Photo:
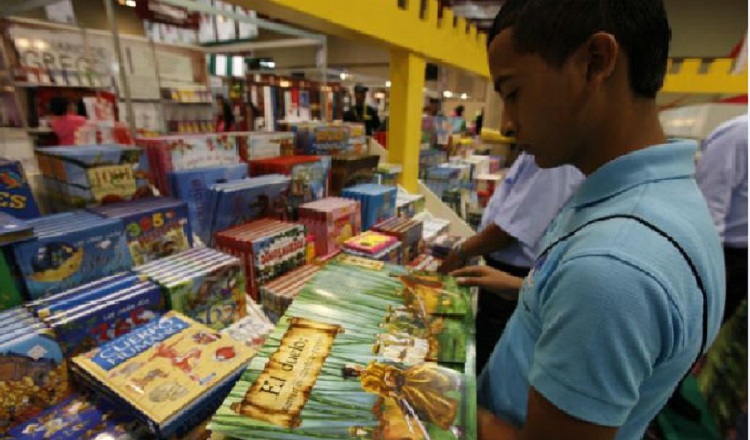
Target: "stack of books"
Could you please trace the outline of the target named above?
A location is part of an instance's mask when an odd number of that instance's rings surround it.
[[[396,237],[373,231],[367,231],[357,236],[351,238],[344,243],[343,251],[347,254],[395,264],[400,264],[402,255],[402,244]]]
[[[420,254],[424,249],[424,243],[422,239],[423,229],[423,222],[405,218],[395,218],[373,226],[373,230],[396,238],[401,242],[402,250],[403,254],[401,260],[403,264],[408,264]]]
[[[246,315],[245,280],[241,262],[238,258],[209,248],[189,250],[133,269],[139,274],[145,276],[160,286],[169,309],[178,311],[199,322],[213,329],[223,329],[236,322]]]
[[[90,350],[102,344],[127,333],[158,318],[165,310],[162,294],[158,286],[131,273],[123,273],[78,286],[54,296],[27,303],[27,308],[31,310],[50,328],[54,331],[61,348],[67,358]]]
[[[395,216],[395,208],[397,191],[397,187],[372,184],[361,184],[343,190],[342,197],[353,199],[360,202],[362,215],[362,226],[363,230],[368,230],[373,226]]]
[[[274,218],[282,220],[288,219],[291,215],[291,207],[288,201],[288,193],[290,181],[289,177],[281,175],[269,175],[213,185],[209,188],[207,205],[208,217],[208,224],[203,227],[208,230],[209,240],[207,244],[212,245],[216,233],[261,218]]]
[[[0,313],[0,327],[2,331],[0,338],[0,390],[0,437],[5,438],[14,426],[40,413],[47,408],[60,402],[70,393],[67,365],[60,345],[56,342],[54,333],[35,316],[24,307],[16,307]]]
[[[207,210],[209,188],[215,184],[231,182],[248,178],[248,166],[243,163],[190,170],[175,171],[168,173],[168,177],[172,196],[187,203],[190,221],[191,230],[204,244],[210,242],[210,233],[206,228],[209,223],[208,219],[212,213]]]
[[[263,284],[280,276],[300,266],[305,263],[306,245],[306,231],[304,225],[269,219],[263,219],[217,233],[215,243],[216,248],[234,256],[242,260],[247,278],[247,293],[255,301],[259,300],[260,288]]]
[[[476,438],[476,390],[473,357],[473,326],[469,290],[458,286],[453,278],[408,271],[399,267],[350,256],[341,256],[320,270],[294,301],[208,425],[213,432],[240,439],[262,439],[331,438],[350,439],[371,438],[450,439],[459,440]]]
[[[33,225],[12,215],[0,211],[0,245],[5,245],[20,241],[22,241],[33,237],[34,233]]]
[[[320,266],[310,265],[304,265],[261,286],[260,293],[260,301],[270,319],[274,322],[278,321],[304,287],[315,275],[320,270]]]
[[[6,213],[20,219],[29,219],[38,217],[40,214],[22,165],[20,161],[0,158],[0,213]]]
[[[442,263],[442,260],[431,255],[427,254],[420,254],[414,259],[409,263],[409,267],[413,268],[417,270],[428,272],[437,272],[439,268]]]
[[[219,333],[176,312],[170,312],[157,320],[82,355],[72,358],[71,367],[73,375],[93,395],[106,401],[118,410],[127,414],[147,428],[150,433],[161,438],[176,436],[180,438],[210,415],[227,395],[253,354],[252,350],[226,335]]]
[[[178,200],[158,197],[137,200],[130,202],[111,204],[89,210],[106,218],[114,218],[121,219],[124,224],[128,245],[134,265],[140,265],[189,249],[192,245],[192,236],[188,213],[187,203]]]
[[[344,242],[350,238],[359,234],[362,229],[360,203],[356,201],[342,198],[329,197],[318,201],[305,204],[300,207],[299,214],[299,220],[315,238],[315,246],[316,254],[319,258],[324,259],[331,257],[339,252]]]
[[[149,161],[156,185],[162,194],[169,195],[170,190],[168,176],[170,172],[234,164],[240,162],[240,156],[238,146],[238,134],[232,133],[213,133],[215,134],[178,135],[144,138],[137,139],[136,143],[144,149]]]
[[[150,194],[148,163],[140,148],[112,144],[110,145],[94,145],[71,147],[52,147],[36,149],[36,154],[47,195],[53,208],[64,210],[70,208],[81,208],[119,201],[129,200]]]
[[[27,221],[34,229],[34,239],[12,245],[12,250],[21,280],[29,297],[35,299],[63,291],[72,287],[129,269],[133,264],[127,244],[123,223],[121,219],[105,219],[93,213],[79,211],[51,215]]]

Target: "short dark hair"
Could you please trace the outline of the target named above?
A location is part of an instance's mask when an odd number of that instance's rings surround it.
[[[599,31],[612,34],[629,60],[629,76],[632,89],[636,95],[653,99],[664,84],[671,32],[662,0],[508,0],[499,11],[488,34],[487,45],[504,30],[513,28],[513,43],[518,51],[539,54],[548,64],[559,67],[592,35]]]
[[[51,113],[56,116],[63,116],[67,114],[70,102],[68,98],[61,96],[56,96],[50,99],[49,105]]]

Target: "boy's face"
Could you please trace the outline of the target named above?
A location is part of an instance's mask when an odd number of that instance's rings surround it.
[[[547,168],[573,163],[581,155],[586,144],[586,127],[596,123],[587,88],[585,63],[576,52],[559,68],[550,65],[537,54],[520,53],[515,49],[512,39],[513,29],[506,29],[493,39],[488,49],[490,73],[497,92],[504,102],[501,132],[506,133],[512,132],[521,148],[533,155],[539,168]]]

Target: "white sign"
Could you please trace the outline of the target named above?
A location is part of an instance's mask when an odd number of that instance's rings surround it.
[[[159,71],[159,78],[165,81],[172,81],[192,83],[194,78],[192,59],[188,56],[179,55],[164,51],[158,51],[156,53]]]
[[[75,16],[71,0],[60,0],[55,3],[45,6],[46,15],[48,20],[72,25],[76,24]]]
[[[46,31],[37,29],[32,30],[15,26],[9,29],[9,33],[20,56],[20,66],[53,70],[59,70],[83,72],[91,70],[101,75],[112,76],[113,54],[112,44],[98,38],[90,38],[88,45],[84,44],[83,36],[79,33]]]

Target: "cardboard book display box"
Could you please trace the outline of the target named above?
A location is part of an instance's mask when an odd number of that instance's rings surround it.
[[[297,297],[212,419],[209,427],[213,431],[238,439],[370,438],[391,439],[476,439],[476,390],[473,360],[465,354],[473,350],[472,322],[468,290],[458,287],[452,279],[409,272],[402,268],[346,255],[335,260],[321,270]]]
[[[170,312],[158,320],[71,360],[73,374],[87,390],[97,397],[104,399],[148,428],[150,433],[161,438],[187,433],[193,427],[200,424],[223,400],[253,354],[252,350],[224,335],[198,323],[176,312]]]

